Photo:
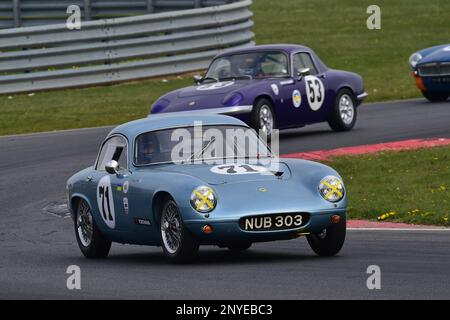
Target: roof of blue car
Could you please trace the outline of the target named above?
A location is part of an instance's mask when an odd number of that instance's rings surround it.
[[[310,48],[305,46],[293,44],[273,44],[271,45],[259,45],[246,47],[242,48],[234,49],[227,50],[217,56],[217,57],[241,52],[253,52],[257,51],[274,50],[280,50],[289,53],[296,51],[303,50],[308,51],[312,51]]]
[[[170,113],[154,114],[146,118],[133,121],[120,125],[112,130],[108,135],[119,133],[131,137],[139,135],[139,134],[151,131],[172,128],[193,126],[195,122],[201,121],[203,126],[210,125],[245,125],[242,121],[230,116],[208,113],[198,111],[200,112],[189,111],[191,112],[174,112]]]

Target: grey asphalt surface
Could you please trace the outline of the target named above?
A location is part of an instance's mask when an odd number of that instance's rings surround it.
[[[46,206],[63,202],[65,181],[73,173],[93,163],[100,143],[110,128],[99,128],[73,131],[4,137],[0,138],[0,299],[100,298],[125,299],[131,298],[168,299],[337,299],[345,298],[360,299],[417,299],[450,299],[450,231],[350,231],[344,248],[339,256],[327,259],[315,257],[304,239],[257,244],[247,253],[234,255],[223,249],[207,247],[201,249],[198,260],[192,265],[167,265],[159,248],[121,245],[113,245],[109,258],[102,261],[92,261],[83,258],[76,244],[71,219],[51,215],[44,210]],[[351,132],[335,134],[322,124],[286,131],[281,134],[281,153],[287,153],[416,138],[450,137],[450,103],[430,104],[421,99],[411,101],[365,105],[361,107],[357,127]],[[82,274],[82,290],[72,292],[66,288],[66,268],[70,265],[80,265]],[[368,290],[366,286],[366,268],[370,265],[379,265],[382,272],[382,290]]]

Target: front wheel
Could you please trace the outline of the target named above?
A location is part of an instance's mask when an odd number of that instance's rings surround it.
[[[354,126],[356,122],[357,115],[356,104],[354,95],[352,91],[348,89],[343,89],[338,92],[335,103],[334,107],[329,117],[328,122],[331,128],[335,131],[347,131],[351,130]]]
[[[172,261],[178,263],[187,262],[193,259],[197,253],[199,248],[199,243],[184,225],[181,216],[178,206],[172,199],[168,199],[163,207],[161,214],[160,228],[161,234],[161,239],[163,251],[167,258]]]
[[[75,228],[75,233],[78,245],[84,256],[88,258],[98,259],[99,258],[106,258],[110,250],[111,242],[102,235],[93,218],[90,207],[84,200],[80,200],[76,213],[74,224]]]
[[[449,94],[447,93],[434,92],[430,92],[422,91],[423,96],[428,100],[431,102],[443,102],[447,100],[449,96]]]
[[[252,128],[256,130],[258,134],[262,134],[266,136],[270,139],[273,129],[276,129],[275,122],[275,118],[273,106],[271,101],[265,98],[261,98],[254,105],[251,117],[252,117]]]
[[[346,234],[346,221],[345,217],[341,217],[339,223],[331,225],[329,228],[324,229],[321,233],[317,234],[311,234],[307,236],[307,240],[310,246],[315,253],[320,256],[333,256],[337,254],[341,249],[344,243]]]

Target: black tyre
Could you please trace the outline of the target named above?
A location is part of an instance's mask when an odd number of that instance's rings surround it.
[[[328,228],[323,230],[321,234],[311,234],[306,237],[310,246],[315,253],[320,256],[333,256],[337,254],[341,249],[345,241],[346,231],[346,221],[345,217],[341,217],[340,222],[332,225]]]
[[[240,243],[237,243],[228,245],[228,249],[232,252],[241,252],[247,250],[251,247],[252,243],[250,242],[244,242]]]
[[[428,100],[431,102],[443,102],[447,100],[449,96],[449,94],[447,93],[442,93],[430,92],[422,91],[423,96]]]
[[[348,89],[342,89],[337,93],[335,104],[333,110],[332,110],[328,120],[329,126],[335,131],[348,131],[352,129],[356,123],[357,115],[356,101],[354,95],[352,91]]]
[[[78,245],[84,256],[88,258],[98,259],[99,258],[106,258],[110,250],[111,242],[102,235],[96,224],[89,206],[84,200],[80,200],[76,212],[74,224],[75,228],[75,233]]]
[[[168,199],[162,208],[160,224],[160,230],[162,249],[167,258],[171,261],[177,263],[190,262],[196,255],[199,248],[199,243],[185,226],[183,223],[179,209],[176,203],[172,199]]]
[[[262,99],[257,100],[253,108],[251,118],[251,127],[256,130],[257,133],[261,133],[265,135],[270,139],[272,130],[276,128],[275,114],[274,111],[273,106],[271,101],[265,98],[260,98]]]

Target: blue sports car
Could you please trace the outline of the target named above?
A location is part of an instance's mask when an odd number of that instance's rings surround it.
[[[413,70],[413,75],[416,81],[417,86],[424,96],[427,99],[432,102],[438,102],[447,100],[450,95],[450,44],[446,44],[424,49],[412,54],[409,59],[410,64]]]
[[[67,182],[67,200],[74,222],[74,229],[79,248],[87,258],[102,258],[107,256],[112,242],[146,245],[161,246],[165,255],[172,261],[183,262],[193,258],[201,245],[215,245],[233,250],[246,250],[255,242],[291,239],[305,235],[311,247],[318,255],[328,256],[337,254],[343,245],[346,232],[346,214],[347,198],[342,179],[336,171],[326,165],[304,160],[276,158],[254,131],[238,119],[226,115],[189,113],[180,117],[178,113],[154,116],[120,125],[110,132],[101,146],[94,165],[75,174]]]
[[[334,131],[343,131],[352,129],[356,121],[357,107],[367,95],[365,91],[362,77],[354,73],[336,70],[328,68],[310,48],[298,45],[263,45],[228,51],[215,56],[204,78],[197,75],[195,85],[170,92],[159,98],[150,109],[151,114],[181,111],[200,110],[235,116],[260,132],[269,136],[273,128],[283,129],[303,126],[309,124],[327,121]]]

